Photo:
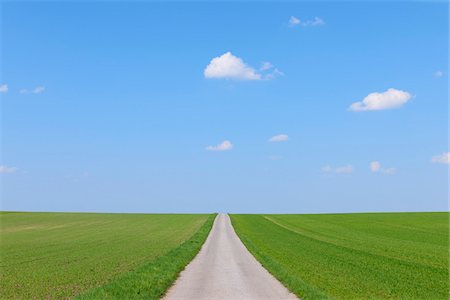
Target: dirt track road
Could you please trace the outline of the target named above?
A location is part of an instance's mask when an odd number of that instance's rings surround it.
[[[187,266],[173,286],[169,290],[164,299],[171,300],[191,300],[206,299],[210,300],[225,299],[298,299],[291,293],[266,270],[257,261],[248,251],[237,236],[232,226],[228,214],[219,214],[207,239],[201,250],[194,260]]]

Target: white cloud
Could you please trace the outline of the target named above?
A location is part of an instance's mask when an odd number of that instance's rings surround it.
[[[412,95],[410,93],[392,88],[391,88],[386,91],[379,93],[378,92],[372,93],[365,97],[362,101],[353,103],[349,108],[349,110],[354,111],[370,111],[391,109],[400,107],[407,103],[411,99]]]
[[[443,77],[444,73],[443,71],[437,71],[433,74],[434,76],[434,77],[438,78]]]
[[[270,62],[263,62],[259,70],[259,71],[248,65],[240,58],[235,56],[230,51],[220,56],[213,58],[205,69],[204,74],[205,78],[212,79],[223,79],[246,80],[268,80],[284,74],[273,66]],[[267,72],[271,70],[270,74]]]
[[[349,174],[354,172],[354,170],[353,166],[349,165],[344,166],[340,167],[332,167],[328,165],[323,167],[322,168],[322,172],[329,173],[345,174]]]
[[[0,165],[0,173],[13,173],[17,171],[17,168],[13,167],[3,166],[5,165]]]
[[[280,71],[276,68],[271,71],[273,72],[264,75],[264,79],[271,80],[269,79],[273,79],[280,76],[284,76],[284,73]]]
[[[433,156],[431,161],[434,163],[446,164],[450,164],[450,152],[445,152],[441,154]]]
[[[31,90],[25,89],[21,89],[19,92],[19,93],[24,94],[31,94],[29,93],[36,94],[40,94],[44,92],[45,91],[45,87],[43,86],[39,86]]]
[[[7,84],[1,84],[0,87],[0,93],[4,93],[8,92],[9,89]]]
[[[375,173],[380,172],[378,173],[389,174],[394,174],[396,171],[396,169],[391,167],[392,168],[382,168],[382,166],[380,162],[376,161],[372,161],[369,165],[370,170]]]
[[[233,55],[230,51],[220,56],[213,58],[209,64],[204,71],[204,76],[207,78],[224,78],[228,79],[249,80],[261,80],[262,78],[261,74],[257,73],[256,70],[244,63],[242,59]]]
[[[289,26],[293,27],[298,26],[306,27],[311,26],[321,26],[325,25],[325,24],[324,20],[318,17],[315,17],[315,18],[311,20],[307,20],[303,21],[299,19],[294,16],[291,16],[289,20]]]
[[[294,16],[291,16],[289,20],[289,25],[294,26],[300,24],[300,20]]]
[[[43,86],[38,86],[40,87],[36,87],[32,92],[32,93],[37,94],[39,94],[45,91],[45,87]]]
[[[280,135],[276,135],[272,137],[267,141],[271,142],[279,142],[288,141],[289,139],[288,135],[284,134],[278,134]]]
[[[370,170],[373,172],[377,172],[381,169],[381,165],[378,161],[374,161],[370,163]]]
[[[231,150],[233,147],[232,143],[228,140],[226,140],[221,143],[215,146],[207,146],[206,149],[208,151],[224,151]]]

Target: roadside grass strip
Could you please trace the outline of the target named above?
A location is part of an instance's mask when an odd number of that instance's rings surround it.
[[[158,258],[154,261],[144,265],[133,271],[128,273],[114,281],[98,288],[94,289],[87,293],[76,298],[81,300],[94,299],[160,299],[177,278],[179,274],[192,259],[197,255],[211,230],[215,215],[210,217],[203,225],[192,237],[177,248],[170,251],[168,254]]]
[[[295,294],[303,299],[449,299],[449,213],[374,213],[369,214],[303,215],[231,215],[232,223],[240,239],[262,265]]]

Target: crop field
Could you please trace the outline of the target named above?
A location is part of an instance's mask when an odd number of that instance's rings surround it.
[[[157,299],[164,293],[187,263],[196,255],[207,236],[215,215],[114,214],[70,213],[29,213],[1,212],[0,217],[0,251],[1,255],[0,270],[0,299],[23,298],[71,298],[78,296],[83,299],[104,298],[136,298]]]
[[[369,214],[301,215],[231,215],[232,223],[237,233],[250,252],[277,278],[294,293],[303,299],[331,298],[340,299],[380,299],[384,298],[405,299],[449,299],[449,213],[374,213]]]

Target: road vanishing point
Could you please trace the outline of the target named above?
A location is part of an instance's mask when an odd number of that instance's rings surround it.
[[[299,299],[291,293],[265,269],[260,264],[245,247],[233,229],[229,216],[225,214],[219,214],[216,218],[210,233],[200,252],[182,272],[177,280],[163,299],[168,300],[185,300],[190,299],[202,300],[243,299],[247,300],[260,299]]]

